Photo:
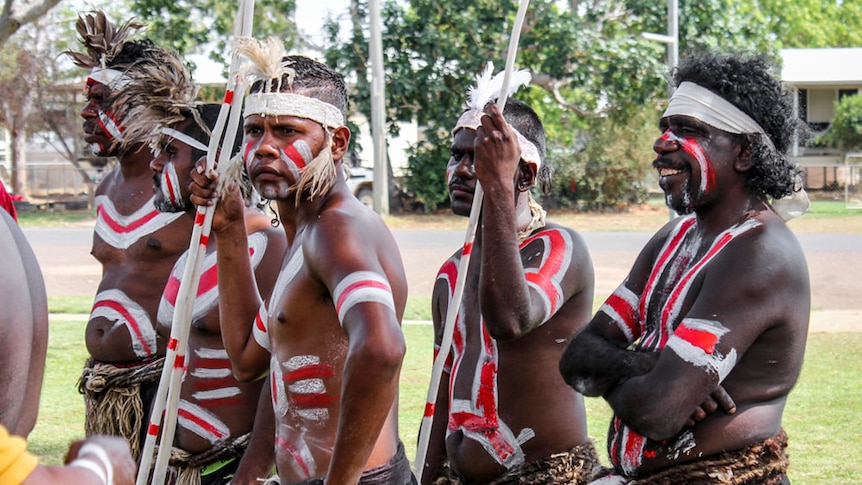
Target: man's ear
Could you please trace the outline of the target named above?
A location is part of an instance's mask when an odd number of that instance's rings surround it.
[[[522,159],[519,163],[516,182],[518,191],[521,192],[529,191],[536,183],[537,177],[537,166],[532,163],[525,163]]]
[[[351,134],[350,130],[345,126],[339,126],[341,127],[334,128],[331,133],[331,145],[333,160],[337,161],[341,159],[347,151]]]
[[[754,165],[751,148],[752,142],[749,138],[744,138],[737,144],[738,148],[738,155],[734,164],[735,170],[739,172],[746,172],[752,169]]]

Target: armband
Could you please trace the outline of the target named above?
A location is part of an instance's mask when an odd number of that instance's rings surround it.
[[[346,313],[357,304],[368,302],[381,303],[395,313],[395,307],[391,288],[387,280],[379,274],[371,271],[357,271],[344,278],[336,287],[333,293],[333,297],[338,315],[339,322],[343,325]]]
[[[77,458],[68,465],[70,466],[84,468],[90,470],[98,476],[103,484],[108,485],[113,485],[113,466],[106,452],[102,446],[94,443],[85,443],[79,450]]]

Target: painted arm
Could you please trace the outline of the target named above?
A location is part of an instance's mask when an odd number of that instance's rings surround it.
[[[686,424],[698,419],[699,409],[717,395],[720,406],[728,413],[735,411],[735,405],[721,385],[745,353],[786,310],[795,278],[784,268],[768,264],[749,246],[725,250],[707,269],[697,295],[664,347],[654,368],[645,374],[623,381],[604,396],[616,414],[635,431],[654,440],[666,439],[677,435]],[[739,278],[738,270],[744,268],[756,268],[750,277]],[[723,394],[731,406],[721,403]]]
[[[29,476],[23,481],[21,485],[55,485],[72,483],[83,485],[102,485],[106,483],[111,483],[115,485],[131,485],[135,483],[136,464],[131,458],[128,444],[123,438],[103,436],[92,436],[83,441],[76,442],[71,445],[66,458],[67,466],[37,466]]]
[[[389,263],[389,272],[383,270],[387,264],[379,254],[398,254],[393,242],[387,244],[376,231],[358,227],[359,222],[323,218],[321,229],[306,235],[307,247],[315,249],[305,253],[306,261],[312,262],[309,266],[328,287],[336,306],[335,311],[349,342],[343,371],[340,406],[334,447],[325,482],[329,484],[352,484],[357,482],[377,442],[385,422],[395,408],[401,364],[406,350],[400,322],[406,300],[406,285],[402,265]]]
[[[257,379],[268,369],[269,359],[268,352],[257,344],[252,335],[253,323],[264,300],[260,295],[248,252],[248,240],[244,215],[244,204],[237,184],[225,188],[214,212],[211,235],[218,241],[217,258],[219,293],[219,315],[222,339],[231,361],[234,374],[238,380],[247,381]],[[215,202],[216,175],[211,178],[193,169],[192,174],[193,182],[190,188],[192,202],[199,206],[212,206]]]
[[[520,148],[515,131],[504,119],[499,109],[492,104],[483,118],[474,143],[474,162],[477,178],[484,191],[484,203],[475,245],[481,258],[479,297],[481,311],[490,335],[496,340],[508,340],[520,338],[546,321],[575,290],[574,277],[565,275],[570,267],[555,275],[557,285],[565,282],[566,288],[537,285],[530,278],[540,274],[534,271],[542,264],[542,256],[535,258],[528,273],[519,248],[518,228],[529,216],[529,208],[523,205],[521,214],[516,214],[516,198],[522,197],[532,184],[536,175],[534,166],[520,163]],[[571,239],[568,248],[556,250],[571,251]],[[552,248],[544,246],[546,252]]]
[[[442,474],[443,467],[447,459],[446,445],[445,441],[449,415],[449,385],[451,373],[451,350],[450,357],[445,366],[442,374],[435,403],[432,424],[426,458],[420,482],[423,485],[429,485]],[[435,334],[435,344],[434,359],[440,350],[440,346],[450,297],[450,281],[446,278],[441,278],[445,273],[441,271],[432,293],[432,317]],[[457,266],[451,260],[447,262],[453,268]]]

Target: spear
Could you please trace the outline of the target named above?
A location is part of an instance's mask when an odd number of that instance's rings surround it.
[[[426,402],[425,410],[421,425],[416,456],[414,464],[414,474],[420,483],[429,443],[434,414],[434,409],[442,375],[443,368],[451,347],[455,324],[460,308],[466,276],[483,199],[483,190],[477,180],[469,220],[452,298],[448,307],[439,351],[435,357]],[[520,0],[516,17],[509,43],[502,87],[496,103],[502,113],[505,107],[520,35],[528,6],[530,0]]]
[[[167,352],[158,390],[154,401],[138,474],[135,485],[146,485],[155,446],[164,413],[164,426],[161,431],[160,446],[150,484],[164,484],[176,427],[181,382],[184,370],[191,319],[200,278],[201,268],[208,244],[214,207],[197,207],[187,260],[178,291],[176,307],[172,318],[171,333],[167,346]],[[237,73],[240,65],[239,56],[234,52],[232,56],[224,99],[208,145],[206,170],[209,174],[215,169],[217,153],[219,172],[225,171],[229,163],[233,143],[239,124],[243,95],[243,83]],[[234,33],[235,43],[241,36],[251,36],[254,5],[254,0],[240,0]]]

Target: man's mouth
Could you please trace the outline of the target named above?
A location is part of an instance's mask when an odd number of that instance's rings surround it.
[[[683,170],[675,169],[667,167],[659,167],[658,170],[659,176],[663,177],[667,177],[683,173]]]

